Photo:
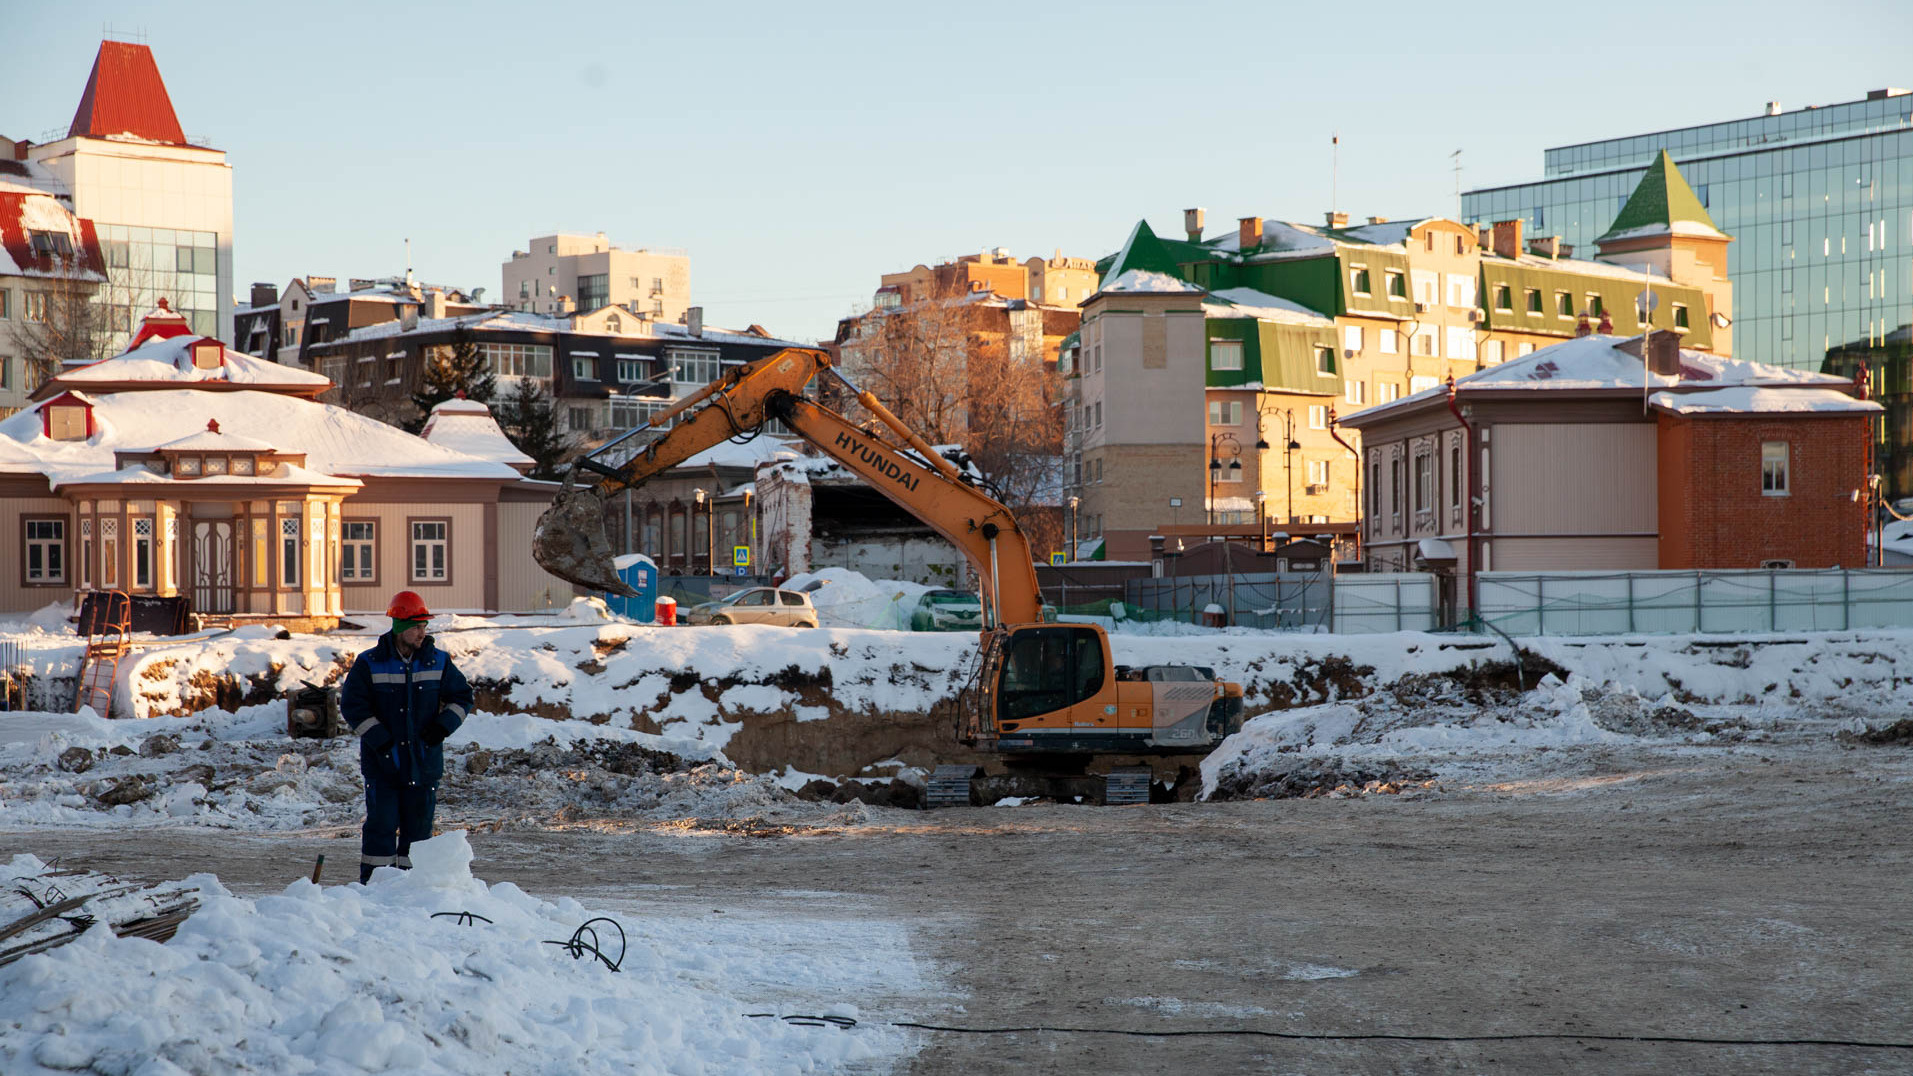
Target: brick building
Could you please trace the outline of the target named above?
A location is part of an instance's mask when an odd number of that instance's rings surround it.
[[[1881,409],[1847,379],[1681,349],[1677,333],[1657,332],[1643,338],[1588,335],[1352,416],[1345,423],[1362,433],[1365,559],[1373,571],[1430,567],[1468,581],[1477,570],[1816,568],[1865,564],[1868,425]],[[1470,604],[1458,589],[1455,604]]]

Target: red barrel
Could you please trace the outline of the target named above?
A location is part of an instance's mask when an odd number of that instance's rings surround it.
[[[662,596],[657,599],[655,604],[656,624],[660,626],[675,626],[677,622],[677,605],[676,600],[668,596]]]

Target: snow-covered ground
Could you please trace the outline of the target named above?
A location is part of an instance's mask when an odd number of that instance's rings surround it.
[[[462,833],[433,841],[418,870],[364,887],[295,884],[276,896],[242,899],[201,875],[202,908],[166,946],[103,933],[0,969],[0,1072],[128,1072],[778,1072],[889,1064],[916,1047],[896,1030],[797,1026],[745,1013],[794,1011],[805,998],[864,999],[875,982],[895,996],[935,992],[900,924],[832,915],[828,904],[786,916],[714,924],[631,897],[589,908],[473,879]],[[1203,763],[1203,792],[1216,798],[1382,792],[1428,797],[1578,770],[1601,751],[1715,756],[1817,750],[1893,725],[1913,705],[1913,633],[1880,631],[1761,637],[1632,637],[1523,640],[1523,668],[1501,640],[1441,635],[1290,635],[1236,630],[1187,635],[1112,637],[1117,662],[1201,664],[1243,685],[1252,720]],[[767,715],[825,736],[845,714],[927,715],[956,689],[974,661],[973,636],[871,629],[659,628],[622,623],[587,602],[554,617],[439,619],[436,638],[493,700],[450,741],[440,823],[535,830],[572,823],[855,829],[896,825],[891,809],[807,801],[790,791],[810,776],[787,766],[746,773],[725,756],[740,728]],[[120,698],[137,720],[42,712],[0,714],[0,829],[202,827],[268,832],[357,826],[363,805],[355,742],[286,739],[281,692],[303,680],[332,681],[372,633],[282,637],[270,628],[251,628],[187,642],[153,640],[124,664]],[[907,610],[919,589],[840,576],[818,591],[817,605],[861,626]],[[608,910],[630,935],[621,973],[546,945]],[[78,651],[51,615],[0,628],[48,676]],[[44,869],[25,855],[0,872],[0,886]],[[429,913],[464,910],[495,922],[463,927]]]
[[[473,877],[466,834],[455,830],[413,847],[413,871],[383,869],[369,886],[321,886],[299,880],[277,895],[248,900],[231,894],[211,875],[194,876],[202,904],[167,944],[115,936],[102,924],[62,947],[0,968],[0,1071],[25,1076],[78,1071],[165,1076],[188,1073],[801,1073],[901,1058],[917,1045],[906,1033],[877,1020],[852,1027],[780,1019],[794,1014],[858,1019],[858,999],[880,983],[891,997],[927,990],[899,927],[837,920],[737,921],[631,911],[588,908],[571,899],[544,901],[507,882],[491,885]],[[0,885],[38,884],[47,867],[29,854],[0,867]],[[608,962],[562,947],[584,927]],[[801,998],[839,998],[822,1007]]]

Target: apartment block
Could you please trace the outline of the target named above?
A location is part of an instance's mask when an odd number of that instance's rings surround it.
[[[1093,259],[1064,257],[1059,249],[1051,258],[1031,257],[1020,262],[1014,259],[1007,248],[999,247],[932,266],[920,264],[906,271],[882,275],[874,303],[878,309],[906,306],[934,298],[951,298],[984,291],[1006,300],[1023,300],[1051,306],[1072,306],[1086,300],[1094,291],[1099,278]]]
[[[503,281],[502,304],[515,311],[560,316],[617,306],[655,321],[682,323],[691,304],[688,253],[676,248],[641,248],[629,250],[613,246],[601,231],[593,235],[555,234],[532,238],[526,250],[516,251],[502,267]]]

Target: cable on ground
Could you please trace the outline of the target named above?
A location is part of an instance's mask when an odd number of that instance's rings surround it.
[[[1390,1041],[1436,1043],[1537,1041],[1554,1040],[1626,1043],[1738,1046],[1797,1046],[1913,1050],[1913,1042],[1877,1041],[1825,1038],[1743,1038],[1667,1035],[1637,1035],[1555,1032],[1453,1035],[1382,1033],[1290,1032],[1255,1029],[1208,1029],[1152,1031],[1039,1025],[1015,1027],[959,1027],[899,1021],[890,1026],[919,1030],[963,1034],[1010,1034],[1033,1033],[1090,1034],[1153,1038],[1246,1036],[1301,1041]]]
[[[587,954],[593,956],[614,972],[621,972],[621,962],[627,951],[627,944],[625,932],[621,925],[609,917],[596,917],[583,923],[567,941],[547,940],[543,943],[557,946],[568,952],[575,960],[583,958]],[[592,925],[600,922],[607,923],[618,932],[620,939],[620,952],[615,961],[603,951],[600,937]]]
[[[454,917],[457,925],[474,925],[474,921],[483,922],[487,924],[493,924],[493,920],[481,915],[467,911],[442,911],[432,913],[431,918],[448,917]]]

